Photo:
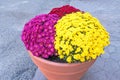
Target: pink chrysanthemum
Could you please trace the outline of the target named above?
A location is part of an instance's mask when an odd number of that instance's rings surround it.
[[[24,43],[28,51],[29,50],[34,54],[32,55],[39,56],[40,56],[44,58],[48,58],[48,57],[53,55],[55,54],[54,43],[54,39],[55,31],[54,26],[59,18],[58,17],[56,14],[42,14],[44,15],[39,15],[34,18],[27,23],[25,24],[24,29],[22,33],[22,40]]]

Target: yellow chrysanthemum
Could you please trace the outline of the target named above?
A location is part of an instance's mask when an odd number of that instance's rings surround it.
[[[72,62],[72,57],[70,56],[68,56],[66,60],[69,64],[70,63]]]
[[[89,13],[87,12],[85,13],[78,12],[74,13],[68,14],[64,16],[59,20],[55,26],[56,31],[55,40],[54,45],[55,43],[55,48],[57,51],[60,58],[63,59],[63,58],[69,63],[77,61],[84,62],[87,60],[95,59],[99,56],[104,53],[104,47],[106,47],[109,43],[110,45],[109,38],[109,34],[98,20]]]
[[[73,55],[73,58],[76,60],[80,60],[80,54],[77,54]]]

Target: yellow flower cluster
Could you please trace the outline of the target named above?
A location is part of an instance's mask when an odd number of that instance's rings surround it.
[[[87,12],[85,13],[78,12],[74,13],[68,14],[64,16],[59,20],[55,26],[56,31],[55,40],[54,45],[55,43],[55,48],[58,52],[60,59],[64,59],[65,60],[69,63],[76,62],[84,62],[93,59],[95,59],[103,53],[104,53],[104,47],[110,44],[109,39],[109,34],[96,18],[91,15],[91,14]]]

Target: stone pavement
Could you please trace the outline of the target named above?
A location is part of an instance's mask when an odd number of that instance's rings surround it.
[[[33,80],[47,80],[39,70],[35,70],[38,68],[32,63],[32,62],[27,53],[23,44],[20,39],[20,35],[24,25],[27,21],[36,15],[49,12],[49,10],[55,7],[61,6],[65,4],[69,4],[78,8],[82,10],[90,12],[93,16],[97,17],[100,21],[105,27],[110,34],[111,38],[110,37],[111,42],[110,46],[106,48],[105,49],[105,54],[98,58],[94,65],[91,67],[81,80],[120,80],[120,53],[119,55],[120,46],[120,0],[35,0],[0,0],[0,80],[32,80],[32,77],[33,78]],[[33,77],[34,75],[35,74],[34,79]]]

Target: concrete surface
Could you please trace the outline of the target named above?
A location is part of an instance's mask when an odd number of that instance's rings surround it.
[[[27,53],[23,44],[20,39],[20,35],[23,28],[23,26],[27,21],[33,17],[38,14],[50,12],[48,11],[54,7],[56,7],[61,6],[65,4],[69,4],[78,8],[82,10],[90,12],[93,16],[97,17],[106,28],[109,33],[110,33],[111,39],[111,45],[105,49],[106,52],[107,53],[98,58],[94,65],[92,66],[81,80],[120,80],[120,53],[119,55],[120,46],[120,0],[35,0],[0,0],[0,80],[32,80],[33,77],[33,80],[47,80],[43,75],[32,62]]]

